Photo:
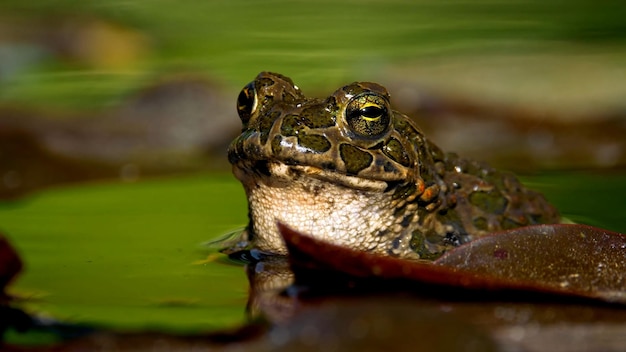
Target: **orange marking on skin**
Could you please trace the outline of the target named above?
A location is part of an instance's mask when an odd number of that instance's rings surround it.
[[[423,193],[425,189],[425,185],[424,181],[420,178],[421,179],[418,179],[416,183],[417,189],[417,194],[421,194]]]
[[[421,200],[427,202],[431,201],[437,194],[440,188],[436,185],[432,185],[424,190],[423,194],[420,197]]]

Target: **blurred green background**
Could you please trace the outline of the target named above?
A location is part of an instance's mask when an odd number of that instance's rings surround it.
[[[524,62],[512,61],[518,70],[526,69],[533,76],[533,64],[559,71],[581,60],[594,72],[572,71],[566,73],[609,79],[603,70],[623,69],[625,58],[626,25],[623,19],[625,4],[620,0],[597,1],[360,1],[129,1],[58,1],[41,3],[5,0],[0,5],[4,26],[13,26],[3,44],[8,45],[15,38],[30,38],[31,42],[16,39],[16,49],[24,46],[26,60],[17,60],[16,69],[3,75],[1,100],[35,104],[41,103],[77,107],[109,104],[148,80],[167,71],[191,70],[208,73],[233,93],[262,70],[278,71],[293,77],[305,87],[333,88],[350,80],[385,79],[388,75],[407,76],[395,68],[409,66],[427,76],[428,66],[449,63],[450,74],[439,72],[451,87],[467,77],[466,70],[476,70],[490,76],[489,67],[480,67],[480,60],[537,56],[547,61]],[[513,82],[502,76],[503,84],[513,90],[527,82]],[[615,77],[616,95],[623,96],[625,87],[617,80],[623,77]],[[488,82],[473,82],[475,89]],[[563,93],[549,92],[556,96]]]
[[[40,191],[36,187],[27,194],[0,202],[0,227],[26,260],[27,269],[11,289],[27,309],[67,321],[91,323],[120,328],[155,328],[179,331],[211,330],[243,323],[247,284],[241,266],[203,261],[208,254],[198,244],[246,224],[247,207],[242,190],[225,165],[225,148],[220,141],[210,155],[215,165],[198,174],[198,168],[177,169],[164,176],[139,177],[132,172],[135,165],[122,158],[120,173],[89,175],[92,169],[105,168],[100,160],[92,165],[94,150],[112,148],[108,155],[120,156],[114,149],[122,144],[108,134],[102,140],[89,137],[125,127],[125,119],[114,117],[106,125],[80,125],[85,120],[97,120],[107,114],[116,115],[131,97],[169,76],[200,77],[212,84],[211,96],[229,113],[210,112],[208,129],[230,138],[239,128],[233,104],[240,88],[263,69],[287,74],[307,92],[329,92],[353,80],[374,80],[390,87],[420,86],[434,92],[457,95],[485,101],[559,112],[567,125],[587,122],[597,112],[624,112],[626,91],[626,6],[623,1],[169,1],[68,1],[32,2],[4,0],[0,3],[0,131],[5,133],[0,156],[8,167],[2,176],[6,187],[20,184],[20,167],[38,170],[40,179],[53,179],[60,168],[84,176],[67,177],[62,182],[99,180]],[[586,170],[535,169],[523,178],[540,190],[571,219],[619,231],[626,231],[623,201],[626,192],[624,168],[600,169],[594,167]],[[63,153],[49,148],[83,133],[83,138]],[[162,129],[191,124],[182,119],[167,122]],[[86,155],[77,166],[69,161],[82,151]],[[612,151],[624,154],[619,136]],[[169,143],[166,135],[157,138],[156,146]],[[207,158],[194,156],[207,165]],[[142,155],[154,150],[147,146]]]

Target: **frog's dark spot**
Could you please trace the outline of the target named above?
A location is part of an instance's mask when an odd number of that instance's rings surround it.
[[[266,143],[269,136],[269,132],[276,120],[280,117],[281,113],[277,111],[274,111],[269,114],[261,116],[259,123],[260,137],[260,141],[263,145]]]
[[[403,185],[398,187],[397,187],[394,193],[393,198],[396,199],[402,199],[406,198],[410,195],[414,194],[416,191],[416,185],[413,183],[407,183]]]
[[[327,151],[331,148],[331,144],[324,136],[311,134],[306,134],[298,136],[298,142],[302,147],[306,148],[311,151],[317,153],[322,153]]]
[[[395,138],[391,138],[384,146],[382,149],[383,153],[393,160],[405,166],[410,166],[410,161],[409,157],[401,143]]]
[[[377,167],[381,168],[383,171],[388,172],[392,172],[396,170],[396,169],[390,161],[386,160],[376,159],[374,163]]]
[[[478,217],[473,219],[473,224],[476,229],[486,231],[488,230],[488,225],[487,220],[483,217]]]
[[[508,218],[507,218],[502,221],[502,228],[505,230],[516,228],[521,226],[523,224],[519,224],[519,223]]]
[[[299,117],[295,115],[288,115],[283,118],[281,129],[281,134],[284,136],[295,136],[300,134],[305,128],[301,121]]]
[[[403,118],[394,118],[394,128],[404,137],[408,140],[415,144],[419,144],[423,143],[423,139],[419,137],[419,133],[408,121]]]
[[[326,100],[327,108],[330,113],[330,114],[334,115],[338,112],[339,108],[337,102],[335,98],[331,96]]]
[[[400,237],[397,237],[392,240],[391,248],[394,249],[394,250],[399,248],[402,242]]]
[[[261,111],[265,109],[267,109],[268,106],[271,106],[272,102],[273,102],[274,98],[273,96],[267,96],[266,94],[258,104],[258,110]]]
[[[462,236],[463,238],[461,231],[457,228],[456,227],[453,231],[449,232],[447,232],[443,240],[443,243],[447,245],[455,246],[459,246],[463,243]]]
[[[396,171],[396,168],[388,161],[384,161],[382,167],[383,165],[383,170],[386,172],[391,172]]]
[[[499,214],[503,214],[505,210],[508,203],[507,199],[500,194],[499,192],[495,191],[489,191],[487,192],[473,192],[469,197],[469,202],[473,205],[483,210],[488,213]]]
[[[406,228],[407,227],[410,225],[414,217],[413,214],[408,214],[410,215],[405,215],[401,223],[400,224],[401,226]]]
[[[424,233],[418,230],[414,230],[411,235],[411,239],[409,244],[411,249],[415,252],[419,252],[422,251],[425,244],[424,241],[425,238]]]
[[[529,214],[529,216],[528,220],[530,224],[542,224],[547,222],[548,221],[546,215],[547,214]]]
[[[418,254],[420,259],[433,260],[441,255],[443,249],[436,249],[441,241],[441,237],[439,237],[433,242],[429,240],[430,236],[419,230],[414,230],[412,234],[409,244],[410,249],[417,254]]]
[[[275,84],[275,81],[269,78],[262,78],[256,80],[256,89],[259,90],[265,87],[267,87],[271,86]]]
[[[320,111],[324,108],[318,105],[314,105],[308,107],[303,110],[300,114],[302,121],[307,127],[312,128],[322,128],[331,127],[335,125],[334,115],[328,114],[320,114]]]
[[[349,174],[356,175],[362,170],[370,166],[373,160],[373,156],[371,154],[349,144],[340,144],[340,155],[346,167],[346,172]]]
[[[280,135],[276,135],[273,139],[271,143],[272,153],[275,155],[279,154],[282,150],[281,142],[282,138]]]
[[[283,91],[282,95],[281,96],[281,100],[287,103],[292,103],[296,101],[299,97],[293,94],[286,91]]]
[[[271,171],[270,173],[268,162],[266,161],[256,161],[254,164],[254,170],[255,170],[260,174],[266,176],[271,176]]]
[[[242,155],[259,155],[261,154],[259,145],[249,143],[244,145]]]
[[[330,161],[326,162],[322,162],[321,165],[322,169],[327,170],[332,170],[332,171],[336,170],[336,164],[333,162]]]

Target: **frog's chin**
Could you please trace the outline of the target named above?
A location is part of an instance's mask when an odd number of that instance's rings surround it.
[[[262,162],[257,162],[253,165],[233,165],[233,171],[236,177],[245,185],[249,183],[255,184],[259,182],[276,187],[296,181],[301,181],[306,178],[311,178],[356,190],[371,192],[384,192],[389,189],[390,184],[388,181],[364,178],[355,176],[347,175],[340,172],[322,169],[314,166],[290,165],[277,161],[264,161]]]

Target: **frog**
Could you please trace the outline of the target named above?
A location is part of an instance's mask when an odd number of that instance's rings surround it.
[[[277,222],[324,242],[374,254],[412,259],[431,260],[454,248],[486,235],[518,227],[561,222],[559,212],[543,195],[524,186],[514,174],[493,168],[486,163],[464,158],[455,153],[446,153],[425,136],[415,120],[393,109],[389,92],[381,85],[371,82],[356,82],[343,86],[325,98],[306,97],[290,78],[277,73],[262,72],[242,89],[237,99],[236,108],[242,123],[241,133],[229,144],[228,157],[234,175],[242,184],[247,198],[249,223],[242,236],[245,243],[264,253],[284,255],[288,252],[278,230]]]

